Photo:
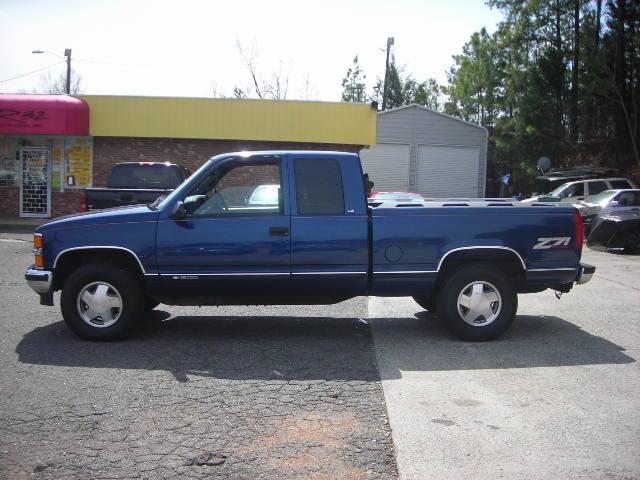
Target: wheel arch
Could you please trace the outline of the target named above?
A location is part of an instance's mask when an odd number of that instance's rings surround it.
[[[53,266],[53,289],[57,290],[61,289],[69,275],[79,267],[91,263],[108,263],[118,265],[133,273],[137,277],[141,280],[146,272],[142,263],[137,255],[132,251],[124,247],[106,246],[89,246],[85,247],[74,247],[61,251],[56,257]]]
[[[444,278],[450,272],[459,266],[471,263],[487,263],[503,270],[510,275],[519,279],[524,277],[526,270],[526,265],[524,260],[520,254],[515,250],[509,247],[499,246],[467,246],[452,249],[448,251],[441,257],[437,267],[438,274],[438,278]]]

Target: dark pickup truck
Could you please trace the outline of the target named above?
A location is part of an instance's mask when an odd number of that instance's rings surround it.
[[[169,193],[185,180],[191,174],[186,168],[179,165],[167,162],[123,162],[115,164],[108,179],[106,188],[89,188],[82,190],[80,211],[85,211],[132,205],[151,203],[161,196]]]
[[[165,198],[148,205],[65,216],[38,227],[34,235],[35,264],[26,271],[26,281],[41,297],[41,304],[53,305],[53,292],[61,290],[61,313],[68,326],[81,337],[93,340],[111,340],[124,337],[148,310],[160,303],[175,305],[328,304],[363,295],[391,297],[412,295],[420,306],[439,315],[454,334],[467,340],[488,340],[503,333],[515,318],[519,293],[539,292],[548,288],[568,293],[574,285],[588,282],[596,269],[580,262],[584,232],[581,216],[572,205],[466,200],[427,201],[406,203],[390,201],[367,205],[362,169],[357,154],[333,152],[271,151],[230,153],[214,157]]]

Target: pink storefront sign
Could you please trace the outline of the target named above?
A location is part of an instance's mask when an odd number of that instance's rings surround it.
[[[89,136],[89,107],[85,101],[68,95],[7,94],[0,94],[0,135],[18,134],[23,135],[66,135]]]

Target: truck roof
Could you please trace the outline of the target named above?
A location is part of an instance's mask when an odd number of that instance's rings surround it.
[[[263,150],[259,151],[241,151],[224,153],[210,158],[231,157],[244,157],[248,158],[254,156],[277,156],[288,155],[320,157],[334,157],[338,156],[358,158],[358,154],[350,152],[339,151],[311,150]]]
[[[179,165],[173,162],[143,161],[125,161],[121,162],[117,162],[114,166],[123,165],[156,165],[175,166],[179,166]]]

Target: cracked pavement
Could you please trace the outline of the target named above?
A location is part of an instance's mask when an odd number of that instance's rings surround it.
[[[334,306],[241,307],[203,308],[161,306],[145,320],[131,340],[115,343],[91,343],[78,339],[63,325],[56,297],[56,307],[43,307],[23,279],[24,268],[31,262],[30,234],[0,234],[2,305],[0,327],[0,478],[110,479],[226,478],[385,479],[397,476],[391,438],[369,325],[361,320],[367,316],[366,299],[360,298]]]

